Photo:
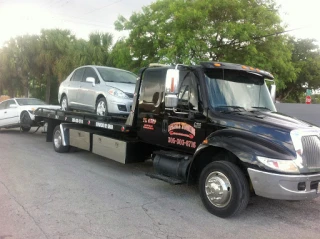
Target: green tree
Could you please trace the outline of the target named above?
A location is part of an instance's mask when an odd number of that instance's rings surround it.
[[[134,63],[133,68],[144,66],[153,62],[173,64],[181,63],[188,64],[203,61],[226,61],[245,64],[271,71],[277,78],[282,80],[278,84],[280,88],[284,88],[286,81],[295,81],[295,70],[291,63],[291,51],[287,36],[279,33],[284,31],[278,12],[278,8],[273,0],[226,0],[222,1],[216,0],[159,0],[143,8],[141,12],[132,14],[129,20],[120,15],[115,23],[116,30],[129,30],[129,36],[125,43],[121,42],[125,49],[131,49],[132,54],[130,58]]]
[[[1,74],[0,73],[1,84],[3,88],[10,97],[13,97],[20,94],[22,91],[22,82],[20,76],[21,66],[20,68],[18,56],[19,58],[19,50],[16,43],[16,40],[12,38],[7,42],[3,48],[0,56]]]
[[[73,36],[69,30],[53,29],[48,30],[42,30],[39,39],[40,51],[37,60],[38,64],[40,67],[44,77],[46,78],[46,102],[49,103],[51,99],[55,100],[56,96],[51,97],[51,89],[56,92],[59,86],[58,75],[62,68],[64,67],[63,64],[59,64],[59,63],[68,50],[70,46],[70,42],[74,41],[75,37]]]
[[[284,101],[295,102],[304,102],[305,98],[306,89],[320,89],[320,50],[314,39],[297,39],[292,38],[290,42],[293,46],[292,55],[292,61],[297,73],[297,77],[295,81],[287,82],[286,86],[287,87],[279,91],[279,98]]]

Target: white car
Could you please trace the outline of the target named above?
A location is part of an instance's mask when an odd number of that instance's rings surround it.
[[[49,105],[42,101],[38,99],[34,98],[13,98],[4,101],[0,103],[0,128],[8,128],[21,127],[22,130],[26,132],[30,130],[31,127],[36,126],[35,122],[35,118],[34,111],[38,108],[60,109],[62,107],[55,105]]]

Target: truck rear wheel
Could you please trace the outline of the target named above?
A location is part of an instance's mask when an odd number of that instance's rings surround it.
[[[62,135],[60,127],[60,125],[57,125],[54,130],[53,133],[53,146],[55,151],[59,153],[63,153],[69,151],[69,146],[63,146],[62,141]]]
[[[250,194],[249,190],[249,186],[247,180],[241,170],[234,164],[227,161],[216,161],[209,164],[205,167],[201,173],[199,183],[200,195],[203,203],[208,211],[213,214],[219,217],[224,218],[234,216],[238,214],[245,209],[248,203]]]

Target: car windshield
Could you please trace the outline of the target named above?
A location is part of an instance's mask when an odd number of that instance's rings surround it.
[[[214,69],[206,69],[205,74],[206,82],[208,87],[210,102],[211,106],[218,110],[225,110],[229,108],[235,110],[235,109],[240,110],[240,109],[247,110],[265,110],[276,111],[276,109],[269,93],[268,88],[262,76],[252,73],[241,71],[221,69],[218,70]]]
[[[30,98],[26,99],[16,99],[17,103],[21,106],[26,105],[45,105],[46,103],[38,99]]]
[[[109,68],[105,68],[99,67],[97,69],[101,76],[104,81],[109,82],[127,83],[131,84],[135,84],[137,79],[137,76],[134,74],[133,73],[121,70]]]

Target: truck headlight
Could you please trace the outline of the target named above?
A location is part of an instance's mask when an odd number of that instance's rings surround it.
[[[299,173],[299,170],[297,166],[293,160],[285,160],[273,159],[260,156],[257,156],[258,161],[270,169],[281,172],[290,173]]]
[[[123,91],[113,88],[111,89],[107,92],[111,95],[121,98],[125,98],[125,99],[129,98]]]

